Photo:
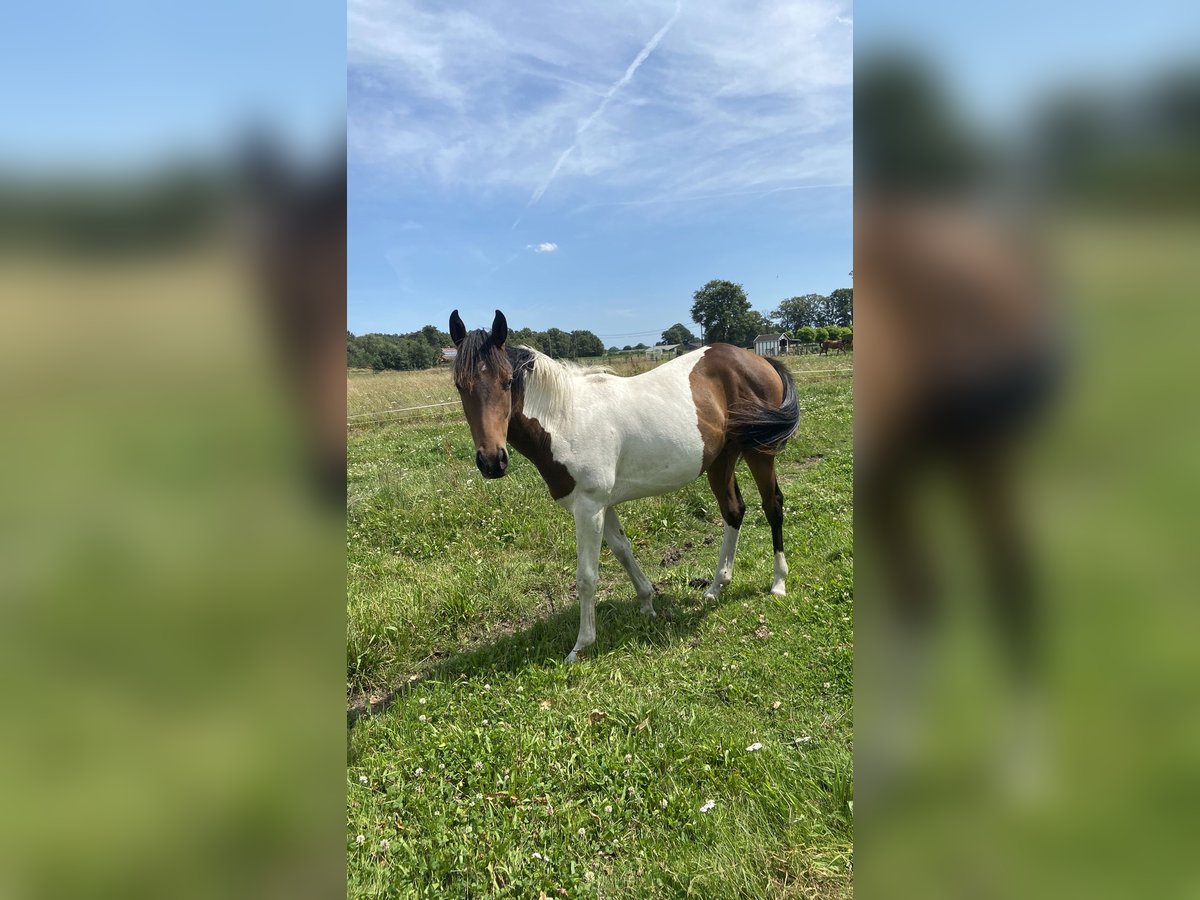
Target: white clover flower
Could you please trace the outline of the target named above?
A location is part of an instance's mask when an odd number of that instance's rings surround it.
[[[355,841],[356,845],[363,845],[365,842],[365,835],[361,834],[356,835]]]
[[[607,814],[611,814],[613,811],[613,807],[610,805],[606,805],[603,811]]]
[[[423,697],[418,700],[419,705],[426,705],[427,701],[427,699]]]
[[[578,835],[582,837],[586,837],[586,829],[582,827],[578,829]]]
[[[763,746],[761,742],[755,742],[746,747],[747,752],[757,752],[761,750]]]
[[[421,714],[418,718],[418,722],[425,723],[427,720],[427,716],[423,714]]]
[[[661,799],[659,804],[661,809],[666,809],[668,806],[668,801],[665,799]]]
[[[390,843],[388,839],[382,839],[380,842],[380,849],[384,851],[388,850],[390,846]]]
[[[631,763],[633,758],[631,754],[626,754],[624,757],[624,762],[627,764]]]
[[[480,761],[476,761],[474,764],[474,769],[478,770],[482,770],[483,768],[483,763]]]
[[[423,768],[417,767],[414,771],[414,775],[419,778],[424,772]]]
[[[715,806],[715,800],[708,800],[699,809],[700,813],[705,814],[712,810]]]
[[[361,784],[365,785],[369,783],[368,777],[364,775],[360,775],[358,780]]]

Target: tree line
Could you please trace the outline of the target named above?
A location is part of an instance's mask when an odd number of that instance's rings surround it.
[[[692,319],[702,330],[704,344],[723,342],[751,348],[756,335],[783,331],[797,340],[810,343],[843,338],[852,333],[853,293],[851,288],[837,289],[827,296],[813,293],[787,298],[767,316],[751,307],[742,284],[714,279],[693,294]],[[441,358],[441,350],[452,345],[449,334],[429,324],[419,330],[405,334],[347,334],[347,364],[349,368],[369,368],[377,371],[431,368]],[[646,344],[605,347],[600,338],[589,330],[566,331],[556,328],[540,331],[525,328],[509,331],[509,343],[530,346],[556,359],[592,357],[624,351],[647,349]],[[700,342],[700,338],[682,323],[676,323],[662,332],[658,346]]]
[[[432,325],[426,325],[421,330],[402,334],[371,333],[357,336],[347,331],[347,368],[369,368],[375,371],[423,369],[435,365],[441,356],[442,349],[453,346],[450,335]],[[556,328],[540,331],[524,328],[510,331],[508,340],[515,345],[530,346],[554,358],[572,358],[603,355],[605,348],[600,338],[588,330],[564,331]]]
[[[781,301],[776,309],[766,315],[752,308],[742,285],[725,280],[711,280],[693,294],[692,319],[703,328],[705,343],[725,342],[750,347],[758,334],[783,332],[802,341],[827,339],[815,336],[823,330],[827,336],[844,336],[853,325],[853,292],[851,288],[837,289],[827,296],[813,293],[796,296]]]

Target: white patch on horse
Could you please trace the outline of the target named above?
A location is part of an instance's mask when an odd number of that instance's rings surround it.
[[[786,580],[788,573],[788,567],[784,551],[775,553],[774,562],[774,579],[771,591],[773,595],[781,597],[786,596]]]
[[[712,581],[704,596],[710,600],[717,600],[722,589],[732,580],[733,563],[741,530],[733,527],[726,523],[724,529],[724,535],[717,567]]]

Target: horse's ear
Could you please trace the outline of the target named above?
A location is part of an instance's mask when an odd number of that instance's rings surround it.
[[[449,332],[455,346],[458,347],[462,342],[466,335],[466,328],[461,318],[457,309],[452,312],[449,322]]]
[[[491,330],[491,341],[495,347],[500,348],[504,345],[508,332],[508,328],[506,319],[504,315],[500,310],[496,310],[495,318]]]

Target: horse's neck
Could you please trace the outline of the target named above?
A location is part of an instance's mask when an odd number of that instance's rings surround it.
[[[555,459],[552,450],[552,435],[542,427],[540,421],[526,417],[522,411],[514,411],[509,420],[508,439],[513,448],[531,461],[537,469],[550,490],[552,497],[557,500],[566,495],[574,488],[574,481],[563,461]]]

